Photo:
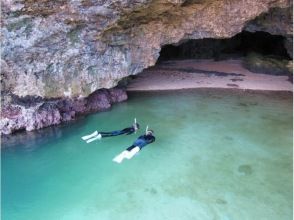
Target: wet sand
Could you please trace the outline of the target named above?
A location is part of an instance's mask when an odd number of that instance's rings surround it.
[[[223,61],[203,60],[179,60],[175,61],[168,61],[160,63],[153,67],[146,69],[141,73],[136,76],[136,78],[131,81],[127,88],[128,91],[142,91],[165,90],[172,90],[198,88],[231,88],[249,90],[280,91],[293,91],[293,84],[289,81],[289,77],[285,75],[281,76],[256,73],[251,72],[243,67],[241,64],[241,60],[227,60]]]

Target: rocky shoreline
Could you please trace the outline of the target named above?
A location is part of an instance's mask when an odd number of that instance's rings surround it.
[[[0,134],[7,135],[21,130],[31,131],[73,120],[79,116],[108,109],[115,103],[125,101],[128,97],[126,91],[132,91],[136,92],[141,91],[153,91],[191,89],[227,89],[261,91],[282,91],[293,92],[293,85],[287,74],[280,75],[262,74],[253,73],[242,66],[240,60],[227,60],[223,61],[203,60],[175,60],[160,63],[155,66],[145,70],[133,79],[125,83],[126,88],[101,89],[94,92],[87,97],[83,98],[62,98],[46,99],[39,97],[28,96],[24,98],[20,98],[14,95],[10,95],[2,101],[0,128]]]
[[[110,108],[112,104],[127,100],[127,94],[124,89],[118,88],[114,88],[112,89],[101,89],[96,91],[85,98],[65,98],[46,100],[38,97],[31,98],[33,97],[20,98],[14,97],[12,101],[8,103],[2,102],[0,128],[1,135],[13,134],[14,132],[23,130],[30,131],[73,120],[78,116],[105,110]]]

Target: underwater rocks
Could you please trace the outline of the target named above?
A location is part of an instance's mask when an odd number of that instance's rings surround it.
[[[94,112],[105,110],[111,107],[113,103],[121,102],[127,99],[127,93],[122,89],[114,88],[109,90],[103,89],[96,91],[86,98],[76,98],[72,99],[66,98],[49,100],[45,100],[41,98],[36,98],[28,97],[24,98],[14,97],[13,100],[8,103],[4,103],[2,106],[1,113],[0,130],[1,134],[10,134],[16,131],[23,130],[30,131],[53,125],[59,124],[63,122],[72,120],[77,116]]]
[[[1,65],[2,87],[5,91],[21,97],[30,96],[38,96],[43,98],[86,97],[98,89],[115,87],[122,78],[139,73],[144,69],[155,64],[163,45],[172,44],[177,44],[189,39],[218,38],[229,38],[242,31],[248,22],[272,8],[292,8],[291,1],[285,0],[229,0],[142,0],[138,1],[130,0],[115,1],[111,0],[97,1],[92,0],[70,1],[62,1],[44,0],[40,1],[24,0],[13,1],[9,0],[1,0],[1,10],[2,14],[1,27]]]

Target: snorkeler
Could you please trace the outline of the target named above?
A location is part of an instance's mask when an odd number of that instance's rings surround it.
[[[101,139],[103,137],[110,137],[114,136],[123,135],[124,134],[129,135],[136,132],[140,127],[138,123],[137,124],[136,119],[135,117],[133,125],[130,127],[125,128],[121,130],[119,130],[108,132],[100,132],[96,131],[89,135],[83,136],[82,139],[89,143],[97,139]]]
[[[113,159],[114,162],[121,163],[125,158],[130,159],[136,154],[144,147],[149,144],[155,141],[155,137],[153,135],[154,132],[152,130],[148,130],[148,126],[147,126],[145,134],[140,136],[133,144]]]

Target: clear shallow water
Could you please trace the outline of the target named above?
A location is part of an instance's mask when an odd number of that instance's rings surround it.
[[[265,220],[292,220],[292,97],[288,95],[274,95],[243,93],[235,94],[231,91],[212,91],[198,90],[194,91],[131,94],[128,102],[115,105],[111,111],[95,114],[66,125],[33,132],[28,135],[21,134],[14,136],[12,140],[4,141],[5,148],[1,150],[2,166],[1,206],[3,220],[15,220],[26,219],[35,220],[60,219],[64,220],[123,219],[185,220],[189,219],[210,220],[214,219],[231,220],[250,220],[254,219]],[[87,144],[79,138],[97,129],[107,131],[122,128],[131,124],[135,116],[142,127],[148,124],[155,132],[156,142],[143,149],[138,156],[119,165],[112,162],[112,158],[130,145],[145,128],[135,135],[107,138]]]

